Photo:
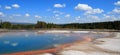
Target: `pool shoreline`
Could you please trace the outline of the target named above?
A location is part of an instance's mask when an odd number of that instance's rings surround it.
[[[5,32],[19,32],[32,31],[37,31],[35,32],[44,31],[59,31],[57,32],[62,31],[71,31],[69,32],[74,31],[89,31],[102,32],[120,32],[120,30],[116,30],[104,29],[43,29],[31,30],[21,29],[23,30],[19,29],[21,30],[18,30],[14,29],[16,30],[8,29],[0,29],[0,33]]]

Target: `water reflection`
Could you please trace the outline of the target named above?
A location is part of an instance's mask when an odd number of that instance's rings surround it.
[[[11,42],[9,41],[3,41],[4,44],[9,44]]]
[[[18,45],[18,43],[14,42],[16,43],[11,43],[11,46],[15,46],[14,47]]]

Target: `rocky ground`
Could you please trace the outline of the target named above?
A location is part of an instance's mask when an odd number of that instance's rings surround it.
[[[114,37],[101,38],[91,41],[91,39],[89,38],[84,39],[87,41],[82,42],[78,42],[73,44],[72,46],[65,48],[60,51],[57,52],[57,54],[46,53],[42,54],[36,54],[39,55],[120,55],[120,46],[119,48],[120,44],[120,33],[118,33],[116,32]],[[113,36],[112,34],[111,36]]]

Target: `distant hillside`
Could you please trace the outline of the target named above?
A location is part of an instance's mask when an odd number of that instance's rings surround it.
[[[116,29],[120,30],[120,21],[108,21],[106,22],[101,22],[87,23],[76,23],[66,24],[62,25],[63,27],[68,28],[75,28],[88,29]]]
[[[10,22],[12,23],[8,22],[3,22],[0,24],[0,28],[9,29],[49,29],[53,28],[60,29],[65,29],[63,28],[67,29],[65,28],[70,29],[113,29],[120,30],[120,21],[115,21],[101,22],[87,23],[77,23],[63,24],[57,24],[51,23],[47,23],[43,21],[39,21],[35,24],[31,23],[18,23]]]
[[[22,23],[18,22],[20,23],[16,22],[11,22],[12,25],[19,25],[17,24],[22,25],[34,25],[34,23]]]

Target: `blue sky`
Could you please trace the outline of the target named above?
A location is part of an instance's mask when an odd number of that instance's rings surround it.
[[[112,21],[116,20],[120,20],[120,0],[0,0],[0,19],[5,20],[3,21],[17,22],[34,23],[36,23],[36,21],[42,21],[56,23],[78,23],[95,22]]]

